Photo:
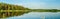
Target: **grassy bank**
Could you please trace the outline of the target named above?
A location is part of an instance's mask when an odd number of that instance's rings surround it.
[[[60,10],[54,9],[33,9],[30,11],[35,12],[60,12]]]

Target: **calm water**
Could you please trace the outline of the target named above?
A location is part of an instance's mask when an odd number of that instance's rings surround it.
[[[60,12],[28,12],[30,13],[19,16],[17,16],[6,18],[9,19],[60,19]]]

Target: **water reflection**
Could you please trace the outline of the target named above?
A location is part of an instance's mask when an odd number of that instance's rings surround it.
[[[52,13],[54,12],[30,12],[28,13],[20,16],[16,16],[7,18],[8,19],[60,19],[60,14],[59,16],[60,12]]]

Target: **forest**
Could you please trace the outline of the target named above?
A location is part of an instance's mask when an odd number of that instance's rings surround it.
[[[0,3],[0,18],[2,18],[14,16],[23,15],[23,14],[28,12],[29,9],[27,8],[22,7],[24,6],[16,5],[4,3]]]

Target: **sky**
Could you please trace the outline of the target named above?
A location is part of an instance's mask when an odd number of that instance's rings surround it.
[[[18,5],[22,5],[24,7],[32,9],[60,9],[60,0],[0,0],[0,2],[8,3],[11,4]]]

